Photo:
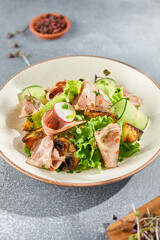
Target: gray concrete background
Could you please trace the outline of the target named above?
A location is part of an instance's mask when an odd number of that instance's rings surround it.
[[[160,0],[154,0],[72,0],[38,0],[19,0],[15,1],[9,0],[0,0],[0,55],[1,59],[0,68],[0,83],[1,85],[14,74],[26,66],[21,58],[9,59],[7,56],[9,52],[17,52],[13,47],[13,43],[16,42],[21,46],[21,51],[29,54],[28,58],[31,63],[35,63],[49,58],[73,54],[86,54],[104,56],[123,61],[136,67],[143,71],[160,84],[159,72],[160,58]],[[131,205],[133,202],[137,208],[160,194],[160,171],[159,164],[160,156],[152,164],[132,177],[128,179],[112,184],[103,186],[88,188],[74,188],[54,186],[34,180],[20,173],[7,164],[3,159],[0,159],[0,240],[32,240],[43,239],[48,240],[52,239],[75,240],[105,240],[105,229],[112,222],[112,215],[115,214],[121,217],[127,214],[131,209]],[[33,17],[44,12],[59,12],[67,16],[71,21],[71,28],[67,34],[59,39],[51,41],[40,40],[28,31],[23,34],[11,39],[6,38],[7,32],[23,29]]]

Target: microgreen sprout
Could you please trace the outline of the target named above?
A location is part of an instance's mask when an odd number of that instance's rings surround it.
[[[24,60],[29,67],[31,65],[28,60],[27,58],[28,54],[26,53],[22,54],[20,50],[19,50],[15,53],[15,57],[18,57],[20,55]]]
[[[118,219],[118,217],[114,215],[113,216],[113,220],[118,221],[116,220],[120,220],[122,223],[122,231],[126,230],[124,226],[126,222],[127,223],[131,222],[134,223],[131,231],[132,233],[129,237],[128,239],[131,240],[160,240],[160,216],[156,216],[155,213],[151,213],[148,207],[147,210],[145,214],[140,215],[140,212],[136,210],[134,204],[132,204],[132,206],[136,220],[134,219],[128,219],[126,220],[122,219]]]

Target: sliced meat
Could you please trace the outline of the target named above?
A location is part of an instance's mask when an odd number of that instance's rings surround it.
[[[53,170],[57,169],[58,168],[59,168],[63,161],[64,163],[65,159],[65,156],[60,156],[58,151],[55,147],[52,152],[52,165],[54,169]]]
[[[31,156],[26,162],[29,164],[37,167],[42,168],[53,170],[57,169],[65,159],[65,157],[64,156],[60,156],[57,150],[55,149],[54,148],[53,137],[51,136],[46,136],[45,138],[37,140],[33,145],[32,149],[31,150]]]
[[[142,105],[142,101],[138,96],[134,95],[125,89],[123,87],[123,92],[124,98],[129,98],[129,101],[133,103],[135,106],[140,107]]]
[[[105,109],[109,109],[110,107],[109,103],[104,100],[99,93],[96,97],[95,102],[95,106],[98,107]]]
[[[120,135],[121,129],[120,125],[115,123],[116,124],[110,124],[108,125],[99,132],[98,131],[94,133],[97,143],[98,147],[101,153],[104,163],[105,168],[110,168],[117,167],[117,163],[119,150],[120,140]]]
[[[34,143],[32,148],[31,151],[31,156],[27,161],[27,163],[37,167],[42,168],[50,169],[50,168],[52,165],[52,159],[53,141],[53,137],[51,136],[46,136],[45,138],[41,139],[40,139]]]
[[[46,98],[49,102],[50,101],[59,93],[64,91],[63,90],[66,84],[66,81],[61,81],[57,83],[48,91],[48,92],[46,96]]]
[[[55,113],[53,109],[51,110],[49,110],[43,115],[42,120],[42,124],[44,131],[46,135],[55,135],[62,132],[75,126],[78,125],[85,123],[87,121],[80,121],[78,122],[74,121],[70,123],[66,123],[59,118]]]
[[[95,106],[95,96],[96,96],[94,92],[95,91],[95,87],[93,83],[89,80],[85,80],[82,84],[81,93],[77,95],[72,104],[72,105],[75,109],[76,110],[85,110],[86,106],[91,105]]]
[[[26,100],[23,102],[22,111],[19,117],[21,118],[23,117],[27,117],[34,114],[36,112],[41,108],[43,104],[37,100],[35,99],[31,100],[33,101],[30,100]]]
[[[115,115],[110,111],[112,110],[107,109],[105,110],[104,108],[98,107],[87,106],[85,109],[84,114],[85,115],[91,118],[94,118],[100,116],[105,116],[113,118],[113,122],[117,121],[116,120]]]

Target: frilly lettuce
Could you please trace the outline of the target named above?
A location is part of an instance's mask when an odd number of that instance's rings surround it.
[[[125,158],[126,158],[130,157],[137,152],[141,151],[140,150],[140,144],[137,142],[132,143],[126,142],[122,142],[120,143],[119,156]]]

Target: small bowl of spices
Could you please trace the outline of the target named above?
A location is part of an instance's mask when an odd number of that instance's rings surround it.
[[[62,36],[69,30],[70,26],[70,20],[65,16],[58,13],[46,13],[35,17],[30,23],[29,27],[32,32],[33,33],[37,36],[41,38],[49,40],[58,38]]]

